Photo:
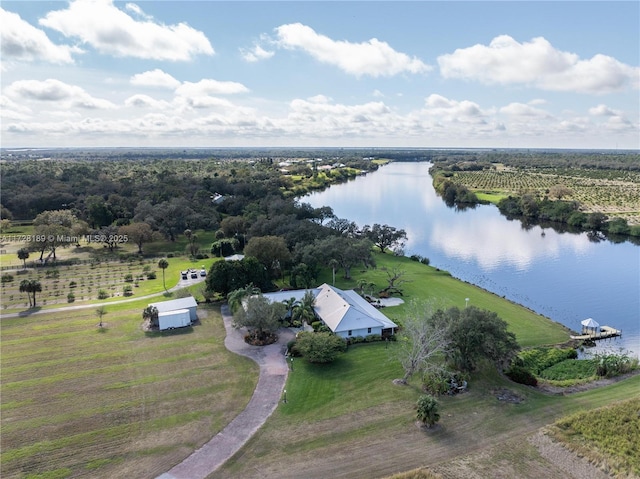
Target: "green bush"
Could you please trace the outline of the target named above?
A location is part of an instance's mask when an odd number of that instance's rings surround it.
[[[127,282],[133,282],[133,275],[131,274],[126,274],[124,277],[124,281]]]
[[[8,283],[13,282],[14,278],[13,275],[6,273],[4,274],[2,274],[1,281],[1,283]]]
[[[133,294],[133,290],[132,286],[128,285],[126,285],[125,287],[124,285],[123,292],[124,296],[130,296]]]
[[[435,398],[429,395],[423,395],[419,397],[416,405],[417,419],[422,422],[425,426],[430,427],[434,425],[439,421],[440,417],[438,410],[439,405]]]
[[[556,381],[561,381],[575,379],[586,379],[596,376],[597,362],[593,360],[587,360],[567,359],[552,366],[542,371],[539,376],[544,379]]]
[[[572,348],[534,348],[522,351],[518,355],[518,360],[516,364],[526,369],[535,375],[539,375],[544,370],[567,359],[573,359],[577,358],[577,351]]]
[[[105,299],[109,298],[109,294],[107,291],[100,289],[98,292],[98,299],[102,300]]]
[[[74,302],[75,300],[75,296],[71,291],[67,296],[67,302],[70,303]]]
[[[146,276],[148,280],[156,279],[157,276],[155,271],[150,271],[146,273]]]
[[[76,288],[77,286],[77,282],[75,281],[70,281],[69,286],[70,289]]]
[[[331,333],[323,332],[304,332],[299,334],[295,347],[300,353],[304,357],[310,362],[315,363],[328,363],[334,361],[340,353],[345,351],[348,343],[342,338]]]
[[[533,386],[537,386],[537,380],[535,376],[528,370],[521,366],[512,366],[505,374],[512,380],[517,383],[522,384]]]

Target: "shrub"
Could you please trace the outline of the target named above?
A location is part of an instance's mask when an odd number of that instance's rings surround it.
[[[544,379],[556,381],[562,381],[576,379],[585,379],[594,377],[596,375],[597,363],[593,360],[587,360],[567,359],[546,369],[541,372],[540,377]]]
[[[1,281],[2,284],[7,283],[13,282],[14,278],[13,275],[6,273],[4,274],[2,274]]]
[[[518,356],[519,363],[518,365],[523,367],[535,375],[539,375],[544,370],[567,359],[573,359],[577,358],[577,351],[572,348],[535,348],[526,350],[520,352]]]
[[[287,350],[290,356],[298,357],[302,356],[301,355],[296,346],[297,342],[295,339],[290,341],[287,344]]]
[[[126,274],[124,277],[124,281],[127,282],[133,282],[133,275],[131,274]]]
[[[69,286],[70,289],[76,288],[77,286],[77,282],[75,281],[70,281]]]
[[[311,323],[311,325],[314,331],[318,331],[318,330],[323,323],[320,321],[315,321]]]
[[[131,296],[133,293],[133,289],[130,285],[126,285],[125,287],[124,285],[123,292],[124,296]]]
[[[100,300],[109,298],[109,294],[107,291],[100,289],[98,292],[98,299],[100,299]]]
[[[365,342],[372,342],[381,341],[382,339],[381,335],[379,334],[369,334],[371,335],[367,335],[364,339]]]
[[[67,302],[70,303],[74,302],[75,300],[75,296],[71,291],[67,296]]]
[[[532,386],[537,386],[537,380],[535,376],[528,370],[521,366],[512,366],[505,374],[512,380],[517,383]]]
[[[438,403],[435,398],[429,395],[423,395],[419,397],[416,405],[417,419],[427,427],[431,427],[439,421],[440,417],[438,410]]]
[[[155,271],[150,271],[146,273],[146,275],[148,280],[156,279],[157,276]]]
[[[310,362],[315,363],[328,363],[334,361],[340,353],[345,351],[348,343],[342,338],[331,333],[323,332],[304,332],[299,334],[295,348]]]

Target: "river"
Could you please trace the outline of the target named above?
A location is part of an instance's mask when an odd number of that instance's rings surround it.
[[[505,297],[565,325],[575,331],[580,331],[582,319],[592,318],[599,323],[622,330],[622,338],[599,341],[596,351],[628,351],[640,357],[640,247],[628,242],[615,244],[607,240],[594,242],[586,234],[558,233],[552,229],[535,226],[527,230],[517,221],[506,220],[493,205],[484,205],[462,211],[447,207],[434,190],[429,172],[430,163],[392,162],[375,172],[306,196],[301,201],[310,203],[313,207],[330,206],[338,217],[354,221],[360,226],[377,223],[390,225],[407,231],[406,255],[418,254],[429,258],[433,266],[449,271],[453,276]]]

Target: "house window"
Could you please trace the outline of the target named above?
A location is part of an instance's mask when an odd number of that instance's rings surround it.
[[[372,330],[372,328],[368,328],[368,334],[371,334]]]
[[[352,336],[352,330],[348,330],[348,336]]]

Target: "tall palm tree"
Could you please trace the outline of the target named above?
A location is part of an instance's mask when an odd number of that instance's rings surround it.
[[[30,309],[32,307],[31,290],[31,280],[25,279],[23,280],[22,280],[19,287],[19,291],[22,292],[26,292],[29,300],[29,305]]]
[[[33,306],[35,309],[36,305],[36,293],[42,291],[42,287],[40,282],[37,280],[31,280],[31,289],[33,296]]]
[[[20,260],[23,260],[23,268],[26,269],[26,259],[28,259],[30,255],[28,249],[26,248],[21,248],[17,251],[17,255]]]
[[[287,300],[283,300],[282,303],[286,306],[287,310],[286,318],[289,322],[293,317],[293,311],[298,302],[296,298],[292,297]]]
[[[165,280],[165,270],[168,266],[169,264],[167,260],[163,258],[161,259],[160,259],[158,263],[158,267],[162,269],[163,279],[163,286],[166,292],[167,290]]]
[[[304,326],[304,323],[310,324],[316,318],[314,306],[315,302],[315,297],[312,291],[307,291],[301,301],[299,301],[294,307],[292,319],[301,321]]]

